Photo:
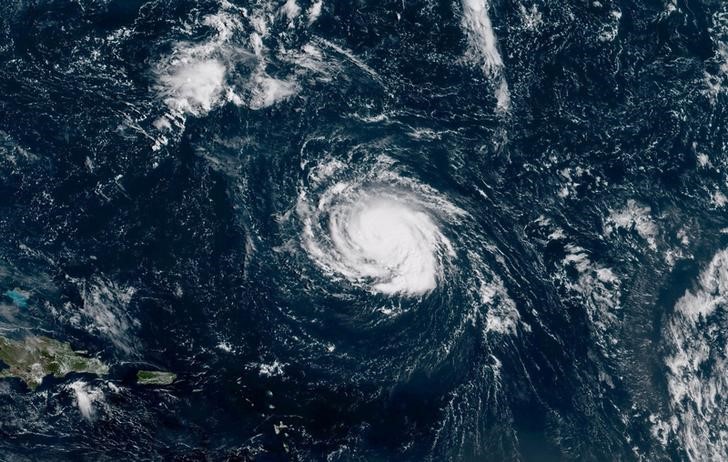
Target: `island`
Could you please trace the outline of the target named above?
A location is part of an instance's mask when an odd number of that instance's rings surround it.
[[[137,383],[141,385],[169,385],[173,383],[177,378],[176,374],[169,372],[161,371],[139,370],[137,373]]]
[[[0,370],[0,378],[15,377],[23,381],[31,390],[35,390],[41,383],[44,377],[51,375],[59,378],[73,372],[106,375],[109,370],[108,366],[97,359],[89,357],[73,350],[69,344],[48,337],[31,335],[19,340],[15,340],[0,336],[0,360],[9,367]]]

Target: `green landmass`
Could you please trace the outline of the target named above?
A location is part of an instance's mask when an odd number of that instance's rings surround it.
[[[72,372],[89,373],[100,375],[107,375],[109,367],[96,358],[90,358],[72,350],[71,345],[43,336],[28,336],[20,340],[13,340],[0,335],[0,360],[9,367],[0,371],[0,378],[15,377],[25,382],[30,389],[34,390],[42,381],[45,376],[63,377]]]
[[[169,372],[159,371],[139,370],[137,373],[137,383],[143,385],[168,385],[172,383],[176,380],[176,374]]]

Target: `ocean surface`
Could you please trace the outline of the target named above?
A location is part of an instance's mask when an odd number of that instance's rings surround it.
[[[728,460],[728,3],[716,0],[462,0],[392,1],[352,0],[4,0],[0,7],[0,335],[16,339],[38,334],[67,343],[110,366],[107,376],[78,373],[46,378],[35,391],[13,378],[0,380],[0,459],[10,461],[224,460],[235,461],[537,461]],[[178,378],[169,386],[143,386],[133,380],[139,369],[173,372]]]

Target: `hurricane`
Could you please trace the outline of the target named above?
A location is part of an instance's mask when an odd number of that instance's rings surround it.
[[[728,461],[728,117],[728,2],[715,1],[449,0],[3,0],[0,11],[0,460],[434,462],[489,461]]]
[[[302,244],[307,253],[323,270],[346,279],[350,284],[364,286],[372,291],[392,295],[416,296],[426,295],[445,281],[445,271],[456,255],[450,240],[440,231],[439,223],[456,218],[464,212],[437,195],[434,191],[393,175],[369,175],[349,182],[344,181],[328,184],[319,194],[309,198],[305,190],[300,193],[297,211],[304,224]],[[384,164],[374,168],[386,168]]]

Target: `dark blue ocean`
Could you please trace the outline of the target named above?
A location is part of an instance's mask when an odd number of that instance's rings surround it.
[[[79,373],[45,378],[35,391],[16,378],[0,379],[0,460],[14,461],[541,461],[727,460],[728,450],[728,4],[715,0],[474,0],[428,1],[268,0],[5,0],[0,7],[0,335],[7,338],[51,337],[110,365],[107,376]],[[177,378],[170,386],[143,386],[134,380],[139,369],[174,372]]]

